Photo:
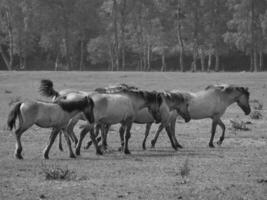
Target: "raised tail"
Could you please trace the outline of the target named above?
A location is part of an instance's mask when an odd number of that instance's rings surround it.
[[[12,130],[14,128],[16,123],[16,119],[20,113],[20,107],[22,103],[23,102],[18,102],[18,104],[17,102],[11,110],[8,116],[7,124],[9,129]]]
[[[54,90],[53,86],[53,82],[51,80],[47,79],[43,79],[42,81],[41,79],[41,84],[39,88],[39,91],[41,95],[48,97],[58,97],[59,95],[59,93],[58,92]]]

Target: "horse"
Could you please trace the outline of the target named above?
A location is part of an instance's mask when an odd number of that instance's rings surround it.
[[[245,115],[250,115],[251,109],[249,103],[249,98],[250,94],[247,88],[242,87],[235,85],[222,84],[220,85],[210,85],[205,88],[205,90],[194,93],[189,92],[185,92],[189,99],[189,105],[188,109],[191,119],[199,120],[200,119],[210,118],[212,121],[211,132],[211,136],[209,142],[209,147],[214,148],[213,142],[216,130],[218,124],[222,130],[222,134],[217,142],[218,145],[221,145],[223,143],[225,135],[225,125],[221,119],[222,115],[224,114],[226,110],[231,104],[236,103],[243,111]],[[175,124],[176,118],[174,115],[171,120],[172,133],[176,134],[175,133]],[[154,138],[151,142],[152,147],[154,147],[160,132],[157,132]],[[174,90],[171,92],[179,92],[181,91]]]
[[[148,110],[149,109],[145,108],[137,112],[136,117],[135,115],[134,123],[141,124],[146,124],[146,126],[145,137],[143,141],[142,146],[145,151],[146,147],[146,144],[145,146],[147,136],[148,136],[152,123],[160,123],[160,125],[157,131],[157,133],[161,131],[161,130],[165,128],[171,142],[172,147],[176,150],[178,149],[176,148],[182,148],[182,147],[178,142],[171,132],[170,123],[171,119],[175,116],[176,119],[177,113],[179,113],[185,120],[187,123],[190,119],[187,108],[188,106],[188,100],[185,95],[184,97],[183,93],[173,93],[166,91],[164,92],[158,92],[161,96],[163,102],[161,105],[159,115],[160,113],[160,119],[155,121],[155,120]],[[89,148],[93,141],[89,141],[86,146],[85,149]],[[97,141],[100,141],[100,138],[97,138]],[[107,126],[107,130],[108,129],[111,126]],[[120,131],[124,128],[122,127],[121,126]],[[107,131],[106,129],[106,134],[108,131],[108,130]]]
[[[74,100],[66,100],[63,98],[59,98],[55,103],[47,102],[32,100],[27,100],[16,103],[13,107],[9,113],[8,117],[7,124],[10,130],[15,128],[17,117],[19,122],[17,127],[15,131],[16,141],[15,157],[18,159],[23,159],[22,152],[21,136],[25,131],[35,124],[36,125],[43,128],[53,128],[52,134],[46,147],[44,151],[44,158],[48,159],[49,151],[51,147],[51,141],[54,141],[57,134],[59,130],[63,130],[63,132],[67,142],[69,150],[69,156],[72,158],[76,158],[72,150],[70,141],[66,131],[67,123],[68,125],[69,120],[79,113],[82,112],[88,121],[88,122],[93,123],[94,121],[94,117],[93,113],[94,103],[92,99],[88,96],[80,96],[76,95]],[[94,138],[91,139],[95,142]]]

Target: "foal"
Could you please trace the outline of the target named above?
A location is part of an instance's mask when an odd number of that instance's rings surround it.
[[[54,103],[49,103],[38,101],[29,101],[17,102],[11,110],[8,117],[7,124],[10,130],[14,128],[16,123],[16,119],[18,118],[19,124],[15,131],[16,141],[15,157],[19,159],[23,159],[21,152],[22,152],[21,135],[34,124],[40,127],[45,128],[53,128],[53,130],[49,140],[50,140],[44,151],[44,158],[49,159],[48,154],[53,142],[54,141],[59,130],[63,130],[63,132],[67,142],[69,150],[69,157],[74,158],[75,156],[72,150],[71,145],[66,129],[68,123],[70,119],[79,113],[82,112],[86,118],[90,123],[94,123],[94,117],[93,113],[94,103],[89,96],[76,96],[75,100],[69,101],[65,100],[61,98]],[[93,141],[95,141],[93,137]]]

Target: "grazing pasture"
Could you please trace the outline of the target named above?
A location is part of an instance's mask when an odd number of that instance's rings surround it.
[[[122,72],[115,73],[109,72],[0,72],[0,199],[23,199],[27,200],[32,199],[204,199],[266,199],[267,193],[267,86],[267,73],[194,73]],[[126,155],[116,150],[120,145],[118,126],[113,126],[108,137],[109,151],[102,156],[96,155],[94,147],[87,150],[82,150],[82,155],[73,160],[68,157],[67,146],[64,139],[64,152],[59,152],[57,140],[51,149],[50,160],[43,160],[42,152],[48,140],[50,129],[44,129],[34,126],[25,132],[21,138],[23,146],[24,160],[16,160],[13,155],[15,147],[15,139],[14,134],[7,130],[6,123],[8,113],[10,109],[9,105],[16,101],[28,98],[41,99],[46,100],[38,94],[40,80],[45,78],[53,80],[55,89],[73,88],[86,91],[116,83],[127,83],[144,89],[155,90],[163,90],[180,89],[192,91],[198,91],[210,84],[223,83],[239,84],[249,88],[251,100],[259,100],[263,106],[260,111],[263,117],[259,119],[252,119],[244,114],[237,105],[230,106],[222,118],[226,126],[226,133],[224,143],[212,149],[208,147],[211,120],[207,119],[196,121],[192,120],[186,125],[183,120],[178,120],[176,124],[176,136],[184,148],[177,151],[173,151],[165,130],[161,134],[154,150],[150,148],[150,142],[154,135],[158,125],[153,124],[148,139],[146,152],[142,150],[142,141],[144,136],[145,126],[134,124],[132,128],[132,136],[129,143],[132,155]],[[230,130],[231,120],[252,122],[247,124],[249,130]],[[63,174],[59,180],[46,180],[47,172],[55,173],[55,169]],[[214,141],[217,141],[222,132],[218,126]],[[78,133],[80,127],[76,127],[74,132]],[[88,135],[84,141],[84,145],[89,138]],[[72,173],[69,177],[67,172]]]

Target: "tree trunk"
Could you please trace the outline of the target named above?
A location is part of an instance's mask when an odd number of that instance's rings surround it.
[[[1,45],[0,46],[0,53],[8,70],[11,71],[12,70],[12,66],[10,64],[10,60],[9,59],[5,54],[3,49]]]
[[[197,46],[196,41],[194,41],[193,54],[193,61],[191,65],[191,72],[196,72],[197,70]]]
[[[263,71],[263,54],[262,49],[259,54],[259,71]]]
[[[151,57],[152,53],[151,50],[151,46],[152,45],[148,44],[147,49],[147,71],[150,71],[151,69]]]
[[[250,67],[249,71],[252,72],[253,72],[254,66],[254,58],[252,50],[251,49],[250,56]]]
[[[118,16],[117,18],[118,9],[117,0],[113,0],[113,23],[114,39],[114,51],[115,67],[118,72],[119,69],[119,49],[118,32]]]
[[[110,71],[114,71],[114,55],[113,46],[111,42],[109,42],[109,48],[110,62],[109,69]]]
[[[166,65],[165,56],[163,53],[161,57],[162,57],[162,64],[161,71],[164,72],[166,71]]]
[[[207,71],[210,72],[211,68],[212,60],[212,56],[211,52],[209,52],[208,59],[208,67]]]
[[[257,53],[255,50],[253,55],[254,59],[254,72],[257,72],[258,70],[258,64]]]
[[[180,71],[184,72],[184,63],[183,59],[184,45],[181,32],[181,15],[182,17],[181,8],[180,1],[178,0],[177,13],[177,33],[180,50],[179,48],[179,59]]]
[[[84,69],[84,65],[83,67],[84,63],[83,65],[84,55],[84,40],[82,39],[80,43],[80,60],[79,67],[80,71],[83,71]]]
[[[8,35],[8,44],[9,42],[8,56],[6,55],[2,46],[1,44],[0,47],[0,52],[3,59],[5,63],[7,68],[9,71],[13,69],[13,64],[14,54],[13,49],[14,45],[13,28],[11,22],[9,10],[7,9],[3,14],[4,17],[7,25]]]
[[[201,71],[204,72],[205,70],[205,56],[204,51],[201,47],[200,51],[201,49],[200,55],[201,67]]]
[[[126,12],[127,0],[123,0],[121,10],[120,8],[121,12],[121,58],[122,60],[121,59],[122,70],[125,70],[125,33],[126,17]]]
[[[218,72],[219,70],[219,61],[220,63],[219,57],[219,53],[216,47],[215,52],[215,71]]]

